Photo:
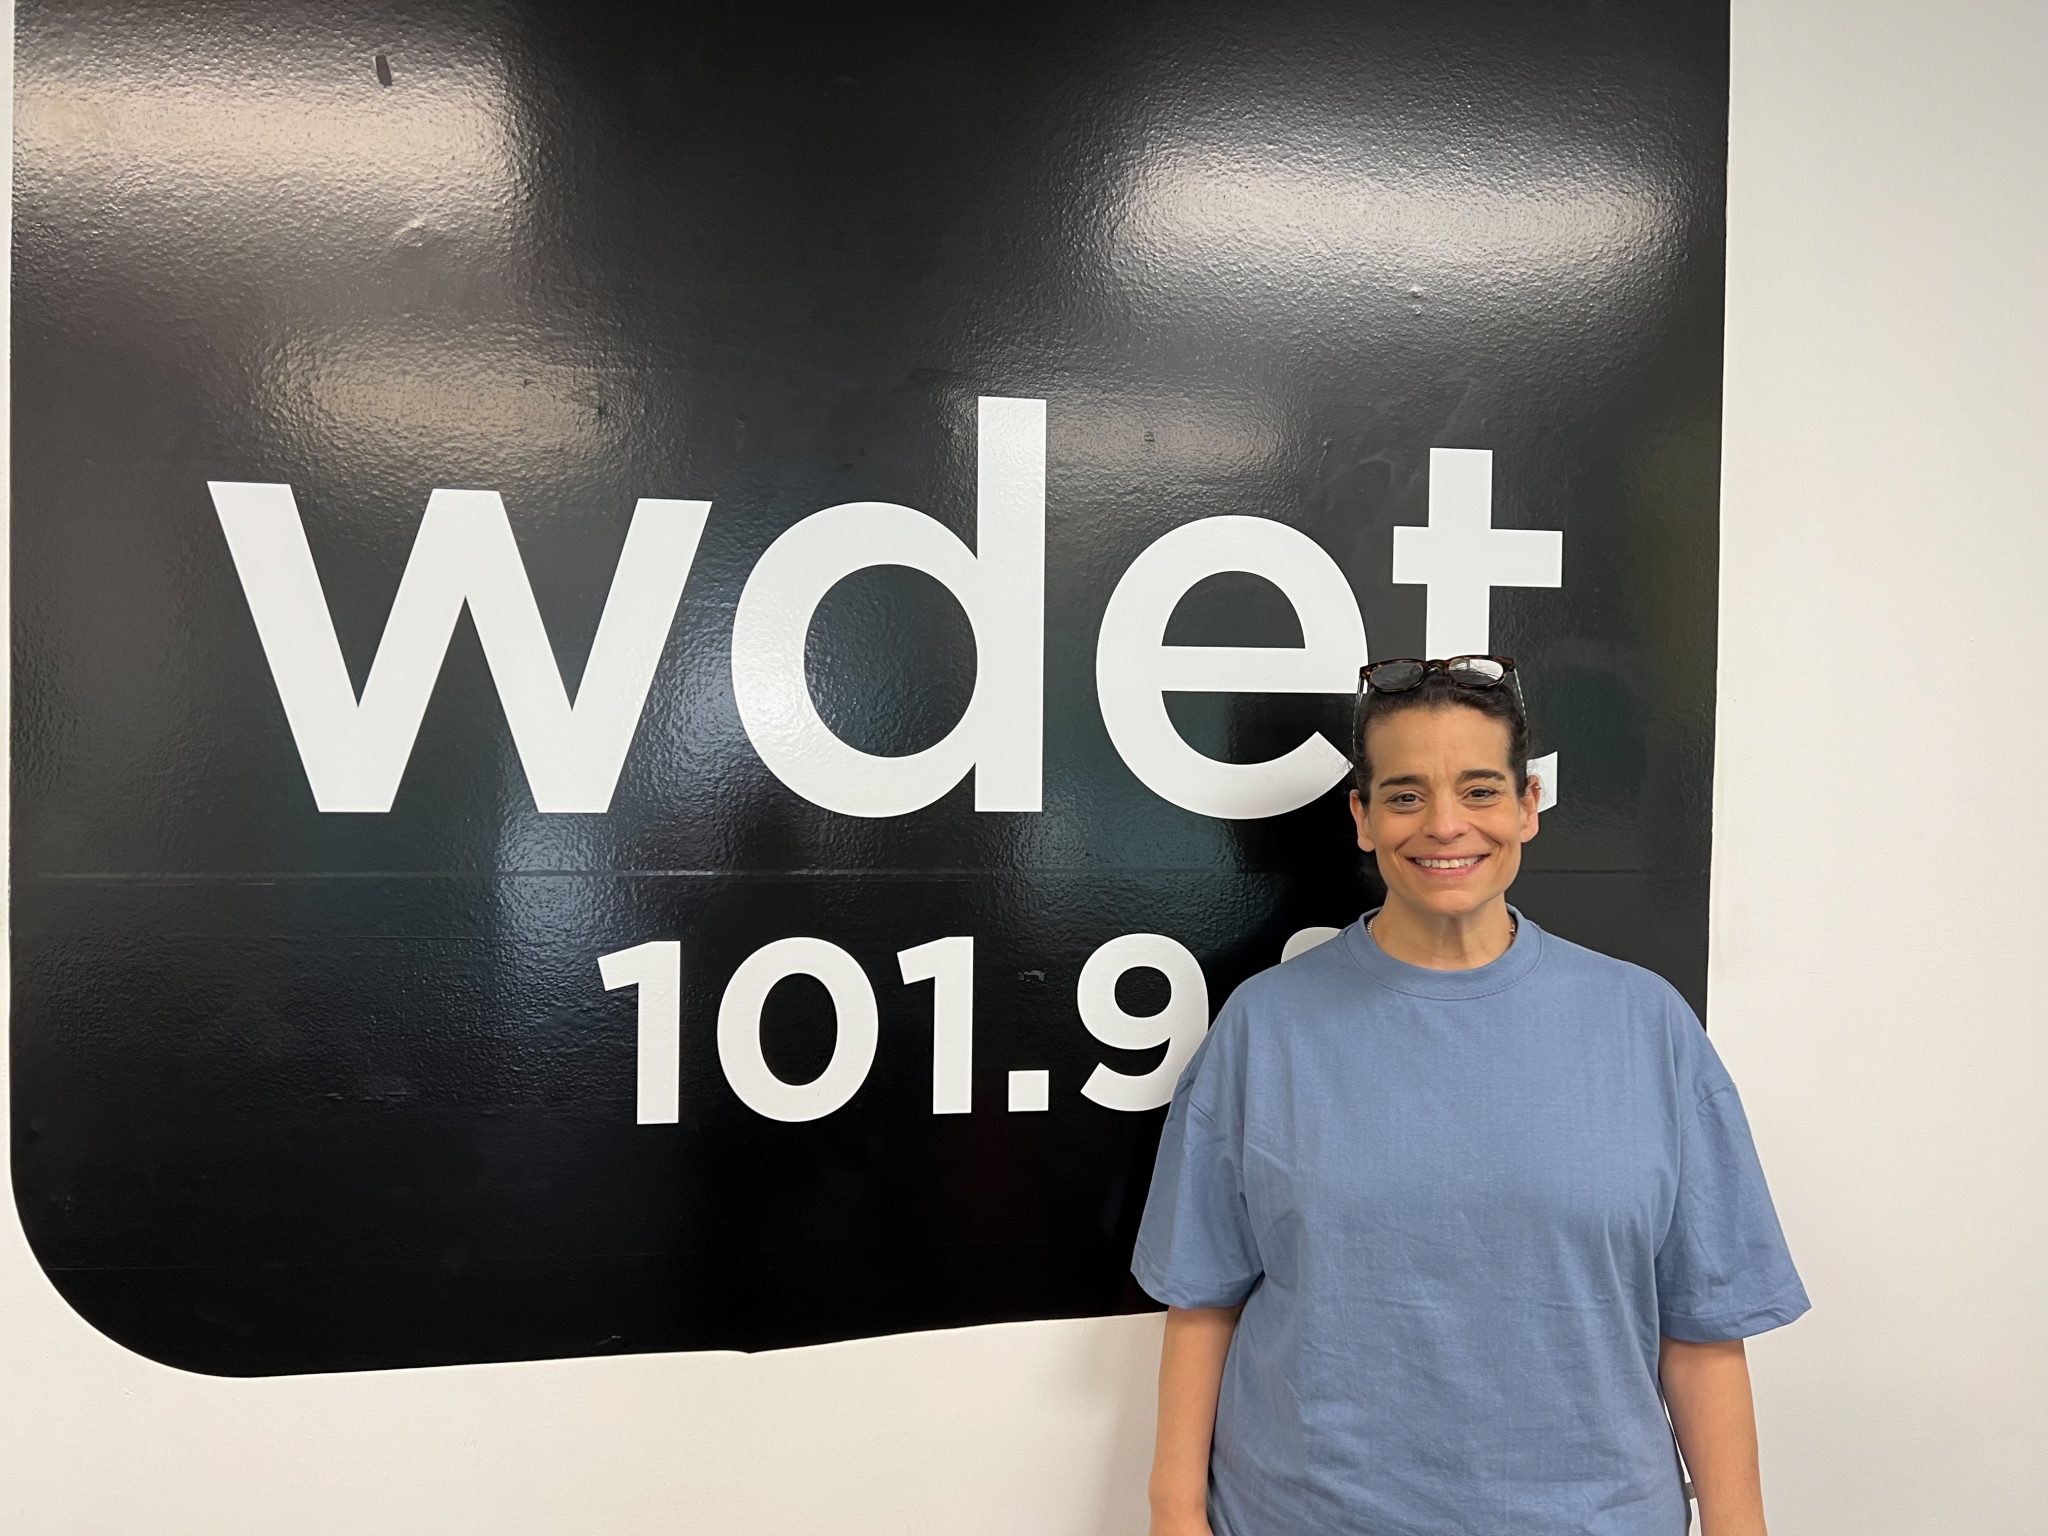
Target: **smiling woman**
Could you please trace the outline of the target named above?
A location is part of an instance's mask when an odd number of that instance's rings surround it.
[[[1763,1536],[1763,1511],[1743,1337],[1795,1320],[1811,1305],[1783,1238],[1735,1086],[1688,1004],[1655,972],[1553,936],[1505,899],[1538,823],[1540,786],[1528,771],[1528,729],[1509,657],[1382,661],[1362,669],[1351,807],[1358,846],[1376,857],[1387,899],[1329,941],[1252,977],[1232,993],[1176,1084],[1133,1257],[1133,1273],[1167,1308],[1151,1495],[1153,1536],[1246,1536],[1265,1530],[1566,1531],[1592,1536],[1679,1536],[1691,1526],[1693,1485],[1707,1530]]]

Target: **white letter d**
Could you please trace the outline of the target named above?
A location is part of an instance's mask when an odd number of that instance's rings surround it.
[[[765,763],[787,787],[831,812],[867,817],[900,815],[933,803],[974,769],[976,811],[1039,811],[1042,807],[1042,708],[1046,405],[1040,400],[982,397],[978,402],[977,549],[973,552],[934,519],[904,506],[877,502],[846,503],[815,513],[786,530],[761,556],[739,600],[733,632],[732,671],[736,702],[745,730]],[[865,754],[837,738],[816,711],[805,674],[805,643],[816,607],[836,584],[857,570],[895,564],[921,571],[946,585],[967,614],[978,646],[975,688],[962,718],[944,739],[920,751],[896,758]]]

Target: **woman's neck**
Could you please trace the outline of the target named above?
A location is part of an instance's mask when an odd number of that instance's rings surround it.
[[[1468,969],[1488,964],[1506,951],[1513,938],[1513,920],[1503,896],[1470,913],[1446,915],[1418,909],[1390,898],[1372,920],[1370,936],[1390,957],[1412,965],[1434,969]]]

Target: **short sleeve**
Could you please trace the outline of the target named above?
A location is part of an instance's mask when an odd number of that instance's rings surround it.
[[[1810,1303],[1780,1227],[1738,1091],[1722,1072],[1697,1102],[1681,1127],[1678,1189],[1672,1219],[1654,1260],[1661,1332],[1675,1339],[1700,1342],[1741,1338],[1789,1323],[1809,1310]]]
[[[1210,1048],[1218,1038],[1213,1028],[1185,1069],[1170,1104],[1133,1255],[1132,1274],[1155,1299],[1178,1307],[1226,1307],[1243,1302],[1262,1272],[1243,1191],[1240,1154],[1233,1131],[1221,1121],[1233,1118],[1226,1101],[1220,1118],[1196,1100],[1231,1099],[1227,1086],[1217,1092],[1226,1064]],[[1206,1074],[1211,1079],[1203,1095],[1194,1091]]]

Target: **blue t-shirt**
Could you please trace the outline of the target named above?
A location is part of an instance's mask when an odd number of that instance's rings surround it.
[[[1659,1334],[1695,1341],[1741,1338],[1793,1321],[1811,1306],[1784,1240],[1735,1085],[1687,1002],[1656,973],[1548,934],[1514,907],[1519,932],[1504,954],[1479,968],[1438,971],[1393,959],[1355,922],[1332,940],[1251,977],[1233,992],[1183,1071],[1171,1102],[1134,1255],[1133,1274],[1153,1297],[1184,1308],[1244,1304],[1224,1366],[1212,1446],[1207,1512],[1216,1536],[1291,1536],[1304,1531],[1399,1536],[1683,1536],[1691,1523],[1658,1376]]]

